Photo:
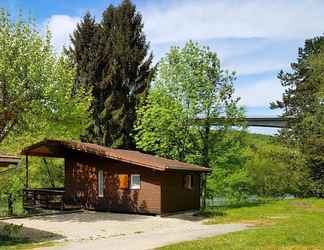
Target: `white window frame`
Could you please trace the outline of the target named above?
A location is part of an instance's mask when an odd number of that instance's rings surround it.
[[[141,187],[141,178],[140,174],[131,174],[130,179],[130,189],[140,189]],[[139,184],[135,184],[133,180],[133,177],[139,177]]]
[[[104,175],[103,170],[98,170],[98,197],[104,197]]]

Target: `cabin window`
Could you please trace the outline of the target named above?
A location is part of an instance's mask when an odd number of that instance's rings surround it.
[[[104,179],[103,170],[99,170],[98,173],[98,195],[99,197],[103,197],[104,195]]]
[[[192,179],[192,175],[188,174],[189,175],[185,175],[184,182],[184,187],[187,189],[192,189],[193,183]]]
[[[127,174],[120,174],[119,176],[118,174],[119,184],[119,188],[122,189],[127,189],[129,185],[128,176]]]
[[[131,175],[131,183],[130,188],[133,189],[140,189],[140,175],[136,174],[132,174],[134,175]]]

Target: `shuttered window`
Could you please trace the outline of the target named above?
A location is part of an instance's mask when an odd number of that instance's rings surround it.
[[[129,185],[128,176],[127,174],[120,174],[119,176],[118,174],[119,182],[119,188],[122,189],[127,189]]]
[[[104,195],[104,179],[103,170],[99,170],[98,173],[98,195],[99,197],[103,197]]]

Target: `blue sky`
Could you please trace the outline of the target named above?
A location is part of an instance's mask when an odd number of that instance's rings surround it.
[[[245,106],[249,116],[274,116],[281,113],[269,109],[269,103],[281,97],[283,90],[276,76],[281,69],[289,70],[290,63],[296,60],[298,47],[302,47],[305,39],[323,34],[324,28],[324,1],[320,0],[201,0],[138,0],[134,2],[143,16],[144,24],[144,29],[151,46],[156,62],[167,52],[172,45],[184,45],[185,41],[191,39],[208,46],[220,56],[223,68],[237,72],[238,79],[235,84],[237,95],[242,97],[241,104]],[[47,24],[53,33],[53,41],[56,49],[60,51],[63,44],[67,45],[69,41],[69,35],[84,13],[88,10],[99,20],[102,12],[110,3],[117,4],[121,1],[83,0],[74,1],[60,0],[0,0],[0,7],[4,7],[14,15],[20,10],[36,18],[37,22],[44,28]],[[253,128],[253,132],[274,133],[275,129]]]

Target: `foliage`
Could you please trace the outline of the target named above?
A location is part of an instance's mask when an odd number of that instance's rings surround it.
[[[76,68],[75,77],[72,93],[75,94],[78,92],[81,87],[88,88],[96,81],[96,68],[96,62],[94,58],[98,44],[97,43],[98,38],[99,26],[95,21],[94,17],[91,16],[90,12],[87,12],[81,21],[77,26],[73,34],[70,38],[72,45],[64,51],[69,57],[72,61]]]
[[[249,174],[246,164],[250,156],[245,153],[249,145],[247,142],[247,134],[237,131],[229,130],[227,131],[213,131],[214,142],[211,147],[211,166],[214,166],[213,171],[207,182],[208,194],[209,198],[218,197],[225,197],[228,199],[237,201],[246,199],[250,195],[255,193],[253,188],[254,186],[253,180]]]
[[[295,199],[291,200],[275,201],[263,204],[251,204],[244,207],[215,208],[209,211],[211,215],[209,223],[215,224],[222,223],[251,223],[257,225],[257,227],[253,227],[243,231],[208,238],[194,241],[189,241],[160,248],[164,250],[201,249],[219,249],[223,250],[232,249],[248,249],[255,250],[259,249],[274,250],[281,250],[294,249],[298,250],[315,249],[324,249],[324,240],[322,228],[324,227],[323,213],[324,209],[324,204],[323,200],[309,199]]]
[[[291,124],[291,129],[283,131],[281,135],[283,141],[290,145],[298,147],[306,157],[307,164],[311,171],[311,177],[318,187],[312,193],[323,197],[324,177],[324,146],[324,112],[323,91],[324,81],[323,72],[324,54],[323,50],[324,46],[324,37],[322,36],[306,40],[304,48],[300,48],[298,55],[297,62],[292,64],[292,72],[288,73],[280,72],[278,77],[286,90],[283,96],[283,100],[272,104],[273,108],[284,108],[284,116],[291,116],[296,119]]]
[[[74,125],[87,123],[87,103],[80,100],[79,96],[71,100],[68,89],[71,85],[71,78],[73,75],[73,70],[70,66],[68,61],[63,57],[59,57],[54,54],[50,42],[50,32],[47,33],[44,40],[37,31],[36,26],[31,22],[26,22],[20,17],[14,22],[11,21],[9,16],[4,10],[0,10],[0,17],[0,117],[0,143],[11,133],[24,133],[28,131],[35,133],[46,130],[54,130],[53,122],[55,125],[55,130],[59,134],[67,130],[68,125],[74,124],[68,128],[74,131],[80,127]]]
[[[184,48],[173,47],[164,59],[163,57],[159,64],[152,89],[149,93],[147,99],[144,103],[138,110],[138,118],[135,129],[136,131],[135,138],[137,147],[147,152],[155,153],[170,158],[188,161],[193,161],[208,166],[210,160],[208,155],[209,149],[209,145],[212,144],[211,131],[211,123],[210,119],[222,115],[228,117],[238,117],[242,114],[242,110],[237,107],[238,99],[233,97],[233,87],[234,73],[229,73],[221,69],[219,60],[214,52],[210,51],[208,47],[200,47],[199,45],[189,41]],[[195,120],[200,117],[205,118],[203,126],[195,126]],[[226,126],[219,126],[218,130],[225,129]]]
[[[69,49],[68,53],[77,67],[76,84],[76,89],[79,85],[92,86],[92,91],[93,101],[91,107],[92,115],[92,119],[83,140],[109,146],[121,148],[133,148],[134,144],[130,135],[133,128],[133,124],[135,120],[135,109],[139,102],[140,97],[146,94],[148,89],[152,71],[151,65],[152,61],[152,55],[148,55],[149,47],[143,32],[143,26],[141,14],[136,11],[136,7],[128,0],[124,0],[119,6],[115,7],[111,5],[104,11],[102,21],[98,25],[89,14],[86,14],[82,22],[78,26],[72,38],[72,42],[73,46]]]
[[[309,195],[310,190],[314,188],[314,184],[309,181],[309,171],[305,170],[305,159],[302,153],[296,148],[290,148],[281,144],[276,137],[264,135],[236,132],[238,131],[228,131],[224,134],[220,134],[213,146],[211,165],[215,167],[208,181],[208,196],[211,200],[216,197],[220,197],[235,201],[247,199],[252,196],[265,197],[283,197],[287,195],[304,196]]]
[[[15,154],[20,152],[22,148],[45,138],[66,139],[78,139],[89,122],[89,109],[91,98],[88,92],[80,88],[79,92],[72,97],[72,86],[75,72],[69,60],[65,56],[55,54],[51,45],[51,37],[48,31],[44,39],[37,31],[37,27],[33,23],[25,21],[20,16],[14,23],[6,12],[2,10],[0,22],[1,27],[0,34],[0,90],[0,116],[8,118],[0,120],[0,152]],[[53,179],[55,186],[61,186],[63,182],[63,167],[62,162],[48,160],[46,167],[43,159],[31,159],[30,164],[31,176],[35,176],[32,182],[36,187],[40,185],[51,186]],[[5,175],[0,175],[0,197],[12,193],[17,201],[20,197],[20,192],[25,182],[24,161],[21,160],[20,169],[9,172]]]
[[[229,126],[225,124],[212,128],[212,119],[222,116],[233,119],[242,117],[244,111],[236,105],[239,99],[234,97],[233,82],[235,78],[234,73],[229,73],[221,69],[220,62],[216,54],[207,47],[202,47],[190,40],[183,48],[173,47],[165,58],[161,59],[158,67],[153,86],[142,106],[137,110],[138,119],[135,126],[135,138],[137,147],[147,152],[173,159],[199,164],[214,169],[210,181],[216,183],[221,179],[224,186],[223,177],[228,178],[234,186],[241,186],[243,175],[235,171],[240,168],[229,170],[231,166],[223,164],[224,168],[219,168],[216,158],[222,155],[233,156],[229,151],[235,151],[230,142],[221,149],[217,145],[226,145],[225,139]],[[209,185],[212,190],[216,185]],[[198,118],[204,118],[198,122]]]
[[[10,223],[11,224],[7,224],[4,226],[3,227],[0,234],[0,241],[3,240],[10,240],[18,237],[21,232],[23,228],[23,224],[19,225],[14,224]]]
[[[310,189],[309,176],[309,172],[305,171],[305,160],[302,155],[298,150],[290,149],[273,140],[267,143],[263,143],[257,147],[252,148],[246,152],[248,159],[246,163],[248,174],[252,180],[254,194],[261,196],[283,197],[287,194],[301,196],[306,196]]]

